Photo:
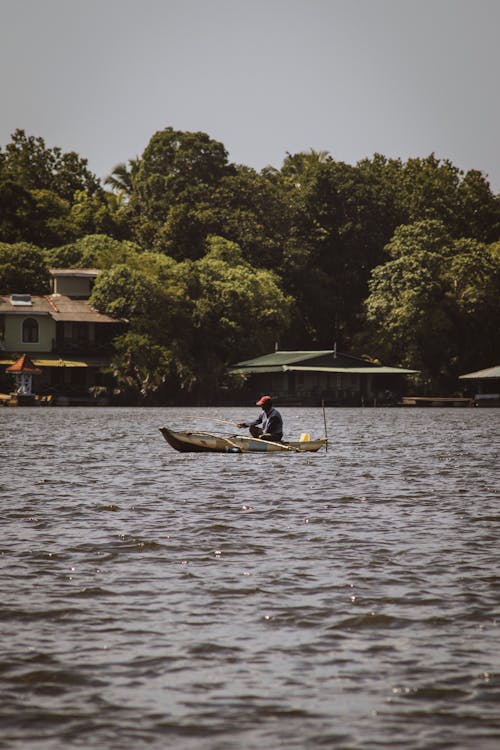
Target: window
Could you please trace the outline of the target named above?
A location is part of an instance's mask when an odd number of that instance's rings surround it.
[[[72,327],[72,341],[75,343],[88,343],[89,339],[89,325],[86,323],[73,322]]]
[[[22,332],[22,339],[23,343],[38,343],[39,337],[39,328],[38,323],[35,319],[31,318],[27,318],[23,321]]]

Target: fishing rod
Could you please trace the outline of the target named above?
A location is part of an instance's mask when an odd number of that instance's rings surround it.
[[[231,421],[208,417],[193,417],[191,416],[190,418],[195,420],[196,421],[214,422],[216,423],[234,426],[234,427],[238,427],[238,423]]]
[[[322,408],[324,427],[324,433],[326,442],[325,445],[325,452],[327,452],[328,448],[328,444],[327,427],[325,409],[324,398],[322,401]]]

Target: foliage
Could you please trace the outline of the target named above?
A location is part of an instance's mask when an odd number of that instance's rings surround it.
[[[225,380],[228,363],[270,350],[278,339],[285,348],[332,348],[368,352],[373,356],[419,369],[433,387],[450,388],[459,373],[500,361],[499,327],[500,197],[493,193],[485,176],[475,169],[465,172],[434,154],[404,161],[377,154],[352,166],[336,160],[327,152],[287,153],[281,169],[256,170],[230,163],[224,145],[201,132],[184,132],[168,127],[154,134],[141,155],[115,167],[102,186],[77,154],[46,146],[44,140],[17,130],[0,154],[0,281],[3,292],[48,292],[48,267],[93,267],[101,269],[91,301],[100,309],[130,320],[128,332],[116,344],[115,369],[123,388],[148,400],[168,400],[181,393],[193,400],[213,400]]]
[[[155,236],[168,219],[170,210],[173,205],[187,203],[193,205],[188,195],[198,188],[214,187],[224,175],[231,171],[227,161],[227,152],[222,144],[209,138],[205,133],[193,133],[177,131],[169,127],[154,134],[143,153],[133,176],[133,190],[130,197],[130,214],[136,236],[140,243],[145,246],[153,247],[155,243]]]
[[[124,264],[119,264],[114,266],[108,271],[97,278],[92,292],[91,303],[98,309],[112,316],[123,318],[132,319],[136,326],[142,327],[150,321],[154,319],[157,306],[161,301],[160,290],[153,287],[152,282],[137,271]]]
[[[127,202],[133,190],[134,177],[137,171],[139,164],[139,159],[130,159],[128,164],[124,163],[117,164],[110,175],[104,180],[105,184],[109,185],[113,191],[123,198]]]
[[[197,288],[193,296],[194,307],[192,317],[194,349],[204,368],[198,371],[198,379],[206,388],[215,390],[224,378],[227,363],[240,359],[249,351],[263,353],[271,347],[289,322],[291,299],[285,296],[279,286],[278,279],[273,272],[263,269],[255,269],[243,259],[242,252],[238,245],[218,237],[210,237],[208,241],[208,253],[193,265]]]
[[[474,240],[452,240],[443,225],[433,220],[398,229],[386,249],[394,259],[374,269],[370,283],[370,294],[366,301],[367,320],[372,327],[370,338],[377,342],[378,352],[394,361],[422,371],[423,379],[447,389],[459,374],[473,368],[486,367],[500,356],[498,337],[500,285],[500,261],[487,246]]]
[[[151,402],[169,378],[173,364],[171,354],[168,349],[156,343],[154,339],[147,334],[131,331],[117,338],[115,345],[115,353],[112,370],[120,394],[134,397],[138,395],[142,402]]]
[[[178,262],[153,253],[135,256],[134,265],[116,265],[97,279],[91,299],[92,304],[105,313],[130,319],[130,337],[122,337],[117,344],[117,356],[114,361],[115,371],[130,388],[144,371],[139,367],[131,376],[131,367],[138,342],[143,340],[148,351],[153,347],[154,356],[151,360],[148,378],[138,390],[152,398],[151,383],[156,384],[155,391],[182,390],[200,399],[212,398],[226,376],[227,364],[241,357],[252,346],[263,352],[287,325],[291,301],[280,290],[276,275],[264,269],[256,270],[243,259],[241,250],[236,244],[215,236],[208,239],[208,253],[200,260]]]
[[[47,148],[44,139],[39,137],[27,136],[23,130],[17,129],[12,136],[11,141],[0,154],[0,171],[3,179],[8,179],[22,186],[28,190],[42,189],[51,191],[64,200],[71,201],[76,191],[83,190],[93,194],[100,191],[99,181],[88,169],[86,159],[82,159],[74,152],[63,153],[59,147]]]
[[[103,269],[107,269],[117,264],[130,264],[134,256],[141,252],[139,246],[129,241],[121,241],[109,236],[100,234],[90,234],[80,239],[63,246],[53,248],[45,251],[45,257],[49,267],[84,268],[92,267]]]
[[[130,232],[126,225],[123,208],[116,198],[104,192],[97,178],[88,170],[87,161],[73,152],[64,153],[60,148],[47,148],[43,139],[27,136],[23,130],[16,130],[9,144],[0,153],[0,241],[14,242],[25,241],[47,248],[67,243],[86,234],[99,232],[125,239]]]
[[[42,251],[38,248],[27,243],[18,243],[12,244],[0,243],[0,294],[24,293],[36,295],[48,294],[50,290],[50,277],[47,269]]]
[[[7,243],[13,243],[25,241],[29,241],[30,237],[27,228],[31,221],[31,217],[35,210],[35,202],[31,193],[15,181],[3,177],[0,169],[0,241]],[[1,152],[0,154],[0,165],[1,163]]]

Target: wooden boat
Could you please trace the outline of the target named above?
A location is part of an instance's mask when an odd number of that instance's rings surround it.
[[[236,435],[228,437],[205,432],[181,431],[176,431],[161,426],[160,431],[167,442],[176,450],[182,452],[215,452],[219,453],[272,452],[286,451],[291,452],[316,452],[322,447],[327,445],[327,438],[280,443],[263,440],[256,438]]]

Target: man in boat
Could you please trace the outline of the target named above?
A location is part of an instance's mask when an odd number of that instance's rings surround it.
[[[262,412],[255,420],[248,422],[238,422],[237,426],[241,428],[245,427],[249,428],[252,437],[275,442],[281,442],[283,435],[283,423],[281,415],[273,406],[271,397],[265,394],[255,403],[262,408]]]

